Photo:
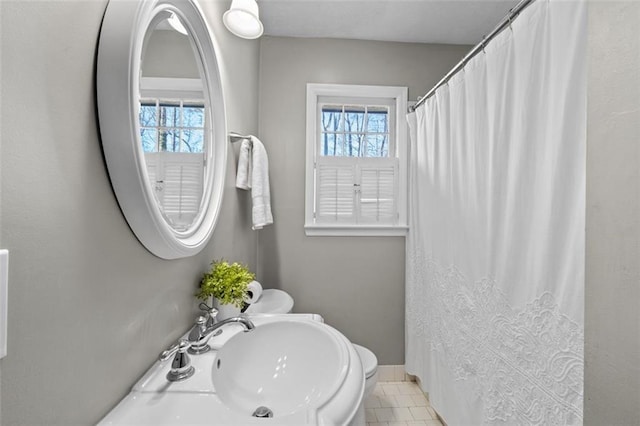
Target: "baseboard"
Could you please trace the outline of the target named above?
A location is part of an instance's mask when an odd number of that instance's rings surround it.
[[[414,382],[416,378],[413,376],[406,373],[405,370],[404,365],[378,365],[378,382]]]

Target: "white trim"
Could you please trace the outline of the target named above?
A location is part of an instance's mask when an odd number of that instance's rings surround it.
[[[140,82],[140,90],[154,90],[167,91],[165,90],[173,91],[177,90],[184,91],[196,91],[203,92],[203,85],[201,79],[191,78],[176,78],[154,77],[141,77]]]
[[[157,98],[161,99],[166,98],[172,99],[195,100],[204,100],[204,88],[201,79],[185,78],[142,77],[140,80],[140,98]]]
[[[408,226],[390,226],[368,225],[305,225],[305,234],[308,236],[406,236],[408,231]]]
[[[408,99],[408,88],[397,86],[381,86],[307,83],[306,118],[306,151],[305,184],[305,232],[307,236],[322,235],[406,235],[408,221],[407,216],[408,206],[407,201],[408,177],[408,143],[407,136],[408,132],[405,117]],[[398,221],[396,226],[375,226],[358,224],[337,226],[315,223],[314,214],[315,188],[315,176],[314,171],[317,160],[317,145],[316,141],[318,105],[322,96],[372,99],[379,98],[395,98],[395,146],[390,154],[399,159],[398,192]]]

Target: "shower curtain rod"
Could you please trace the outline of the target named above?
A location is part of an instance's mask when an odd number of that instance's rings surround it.
[[[434,94],[437,89],[448,82],[451,77],[459,71],[478,53],[485,48],[487,44],[513,21],[521,11],[525,9],[528,5],[534,2],[536,0],[521,0],[516,6],[509,10],[508,14],[488,35],[483,37],[483,40],[479,43],[468,53],[428,92],[425,95],[418,99],[415,105],[409,107],[409,111],[412,112],[425,102],[429,98]]]

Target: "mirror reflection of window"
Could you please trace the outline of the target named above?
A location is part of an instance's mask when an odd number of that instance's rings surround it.
[[[175,231],[186,232],[196,220],[200,211],[203,193],[205,162],[207,147],[207,122],[203,90],[197,58],[190,36],[179,31],[166,20],[161,20],[146,38],[143,56],[143,64],[140,85],[139,125],[140,131],[140,142],[145,160],[148,178],[154,192],[158,206],[165,220]]]
[[[195,101],[170,101],[155,99],[151,100],[147,99],[141,102],[140,113],[140,121],[141,143],[144,152],[181,152],[204,153],[204,136],[205,128],[203,103]]]
[[[187,231],[197,217],[203,192],[205,116],[205,108],[203,103],[198,101],[151,99],[145,99],[141,101],[139,116],[141,143],[145,158],[148,177],[154,191],[157,202],[166,221],[177,231]]]

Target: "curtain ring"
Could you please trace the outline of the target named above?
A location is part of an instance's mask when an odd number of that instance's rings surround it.
[[[512,27],[512,23],[515,16],[514,15],[514,11],[513,13],[514,8],[510,8],[512,9],[509,9],[509,13],[507,18],[508,20],[508,25],[510,30],[513,31]]]

